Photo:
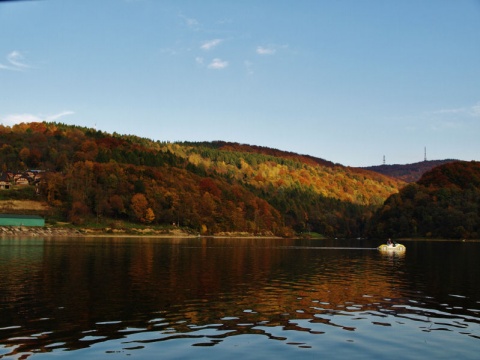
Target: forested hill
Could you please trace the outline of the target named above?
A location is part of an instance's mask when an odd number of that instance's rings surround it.
[[[39,194],[37,198],[47,201],[51,209],[46,219],[62,219],[78,224],[93,222],[136,222],[158,226],[173,223],[200,233],[211,234],[226,231],[288,235],[298,232],[315,231],[328,236],[361,236],[371,214],[392,194],[397,192],[405,183],[374,172],[346,167],[320,159],[261,147],[222,142],[202,143],[172,143],[155,141],[130,135],[110,134],[92,129],[56,123],[25,123],[9,127],[0,125],[0,163],[2,180],[15,185],[18,174],[24,174],[32,184],[36,184]],[[2,189],[0,197],[11,196]],[[28,169],[37,171],[28,173]]]
[[[400,192],[389,197],[385,204],[374,216],[370,228],[372,234],[376,236],[405,237],[458,238],[456,239],[480,238],[480,163],[475,161],[469,162],[459,161],[445,164],[426,172],[417,183],[410,184],[403,188]]]
[[[437,160],[425,161],[409,164],[401,165],[397,164],[391,165],[380,165],[376,166],[364,167],[364,169],[377,172],[381,174],[389,176],[403,181],[409,183],[418,181],[424,173],[430,170],[435,167],[448,163],[453,162],[458,160],[449,159],[444,160]]]
[[[229,142],[221,141],[214,141],[210,142],[184,142],[185,145],[200,146],[226,151],[232,151],[252,153],[267,155],[281,158],[295,160],[310,165],[336,166],[333,162],[307,155],[300,155],[296,153],[254,145],[249,145]]]

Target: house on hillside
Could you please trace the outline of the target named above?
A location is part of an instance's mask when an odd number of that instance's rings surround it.
[[[45,171],[41,170],[30,170],[29,169],[28,174],[31,180],[34,185],[38,185],[38,184],[44,177]]]
[[[5,190],[12,189],[16,186],[29,186],[27,185],[35,186],[36,192],[39,193],[39,185],[43,178],[44,180],[45,171],[41,170],[26,170],[28,171],[18,172],[19,173],[9,171],[0,173],[0,190]]]
[[[32,179],[25,173],[19,173],[14,175],[14,181],[15,185],[28,185],[31,183]]]
[[[0,176],[0,190],[9,190],[12,184],[10,176],[9,177],[8,173],[1,173]]]

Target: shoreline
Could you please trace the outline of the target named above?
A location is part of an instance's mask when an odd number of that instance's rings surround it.
[[[158,230],[149,228],[141,229],[117,229],[105,228],[101,229],[91,228],[53,226],[39,227],[15,226],[0,226],[0,240],[6,238],[18,238],[23,237],[44,238],[63,237],[106,238],[110,237],[123,238],[183,238],[187,239],[216,238],[249,239],[293,239],[302,238],[302,236],[283,237],[270,234],[264,234],[256,235],[251,233],[241,232],[221,232],[216,234],[208,235],[193,234],[190,232],[180,229],[168,229]],[[430,242],[479,242],[480,239],[442,239],[420,238],[399,238],[396,242]],[[313,240],[328,240],[325,238],[310,238]]]
[[[160,231],[156,230],[142,229],[128,231],[124,230],[101,229],[81,228],[55,227],[37,227],[15,226],[0,226],[0,238],[11,237],[93,237],[186,237],[192,238],[197,237],[182,230],[178,230],[170,231],[166,230]]]
[[[246,233],[220,233],[212,235],[196,235],[180,229],[165,230],[143,229],[133,229],[129,230],[111,229],[74,228],[62,227],[38,227],[16,226],[0,226],[0,238],[13,237],[121,237],[125,238],[130,237],[171,238],[240,238],[244,239],[263,238],[281,239],[282,237],[271,235],[258,235]]]

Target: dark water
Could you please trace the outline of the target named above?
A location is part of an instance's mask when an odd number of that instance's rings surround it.
[[[256,239],[206,239],[75,238],[71,239],[0,239],[0,359],[65,358],[81,359],[152,358],[175,359],[237,359],[290,358],[367,359],[392,358],[479,359],[480,345],[480,242],[406,242],[406,255],[383,255],[373,248],[380,243],[366,240],[323,241]]]

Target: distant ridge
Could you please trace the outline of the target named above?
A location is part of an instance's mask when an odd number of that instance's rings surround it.
[[[364,169],[376,172],[390,177],[410,183],[418,181],[424,173],[430,170],[435,167],[448,163],[454,162],[459,160],[451,159],[447,159],[443,160],[436,160],[424,161],[416,163],[401,165],[397,164],[389,165],[381,165],[365,167],[361,167]]]

